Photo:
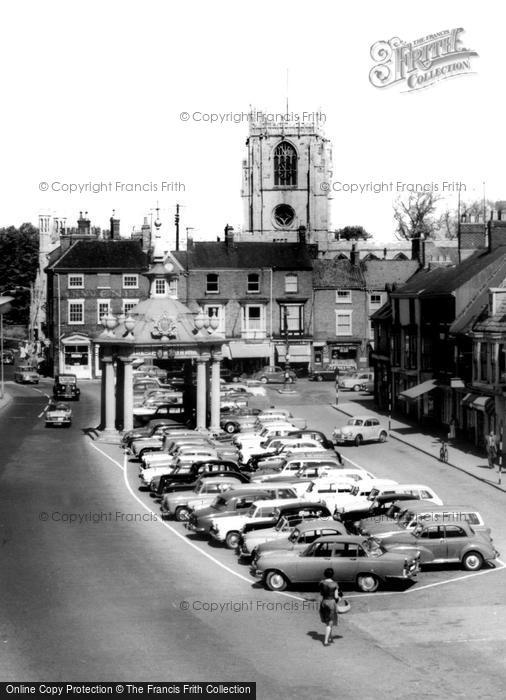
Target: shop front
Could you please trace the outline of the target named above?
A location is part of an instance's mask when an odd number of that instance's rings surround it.
[[[75,374],[78,379],[92,379],[92,347],[90,338],[80,334],[73,334],[73,335],[62,338],[59,356],[59,372],[65,373]]]

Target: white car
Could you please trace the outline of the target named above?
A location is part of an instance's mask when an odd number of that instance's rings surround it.
[[[339,389],[350,390],[357,392],[361,390],[361,386],[367,382],[374,381],[374,372],[366,371],[359,372],[346,376],[340,377],[338,383]]]
[[[349,419],[344,427],[334,429],[333,436],[334,441],[338,444],[355,444],[357,447],[365,441],[374,441],[385,442],[388,437],[388,431],[380,422],[377,418],[369,416],[356,416]]]
[[[195,462],[213,459],[219,459],[218,453],[213,450],[203,448],[199,449],[194,449],[190,452],[184,452],[171,456],[167,455],[167,461],[156,466],[140,469],[140,477],[148,486],[152,478],[166,473],[170,473],[176,464],[182,465],[183,463],[192,464]]]
[[[250,456],[261,457],[256,460],[259,469],[281,465],[288,453],[304,451],[305,452],[322,452],[324,449],[319,441],[306,438],[287,438],[278,438],[264,448],[261,447]],[[276,454],[269,454],[274,451]]]
[[[278,513],[277,508],[281,505],[285,505],[291,503],[296,503],[300,500],[293,497],[296,493],[292,492],[292,497],[280,499],[261,500],[254,502],[248,510],[244,513],[240,513],[234,512],[217,516],[212,518],[209,532],[212,538],[219,542],[224,542],[229,549],[234,549],[238,546],[242,529],[246,524],[253,523],[264,523],[274,525]]]
[[[391,488],[381,488],[373,489],[370,495],[372,500],[380,495],[388,495],[391,493],[395,493],[412,495],[414,499],[430,501],[437,505],[444,505],[443,500],[435,493],[433,489],[425,485],[415,484],[397,484]]]
[[[389,479],[373,479],[371,480],[363,480],[356,483],[349,496],[345,497],[339,499],[339,503],[335,503],[334,507],[340,512],[346,512],[346,511],[369,507],[379,494],[396,491],[397,482]]]
[[[203,478],[194,489],[167,493],[163,495],[160,509],[163,517],[173,517],[179,521],[183,521],[187,520],[191,507],[203,507],[200,505],[188,505],[199,502],[208,504],[205,499],[208,499],[209,504],[220,494],[231,489],[239,486],[241,482],[232,476],[229,477],[225,476],[211,477]]]

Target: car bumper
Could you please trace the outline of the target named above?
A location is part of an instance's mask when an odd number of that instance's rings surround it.
[[[46,425],[61,426],[66,425],[70,425],[72,420],[68,419],[60,419],[58,420],[46,420]]]
[[[257,569],[255,565],[254,565],[250,567],[250,575],[254,577],[255,578],[259,579],[263,578],[264,573],[261,569]]]
[[[333,436],[336,444],[344,444],[352,442],[355,440],[355,436],[349,435],[341,435],[337,436]]]
[[[192,532],[200,534],[204,534],[208,532],[207,528],[194,523],[188,522],[188,521],[184,523],[185,528],[191,531]]]

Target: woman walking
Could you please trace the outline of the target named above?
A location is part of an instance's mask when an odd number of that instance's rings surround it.
[[[320,580],[319,587],[320,593],[322,597],[319,611],[321,621],[326,625],[324,647],[333,642],[332,634],[333,626],[338,624],[337,611],[337,602],[342,596],[337,583],[333,578],[334,572],[332,568],[327,568],[324,572],[324,579]]]

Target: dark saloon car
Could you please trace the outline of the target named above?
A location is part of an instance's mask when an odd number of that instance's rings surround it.
[[[169,474],[163,474],[158,479],[154,478],[153,488],[158,496],[173,490],[172,487],[177,486],[183,486],[187,489],[192,487],[198,478],[205,473],[208,476],[227,473],[237,475],[238,480],[244,483],[249,482],[249,477],[241,472],[237,463],[227,460],[210,460],[194,462],[189,469],[176,471]]]
[[[337,366],[334,364],[328,364],[320,367],[312,369],[308,374],[308,379],[311,381],[316,381],[320,382],[325,381],[335,381],[335,380],[339,373]]]
[[[53,387],[53,397],[56,399],[63,399],[79,401],[80,395],[80,390],[77,384],[77,378],[75,374],[64,373],[66,374],[56,374]]]

